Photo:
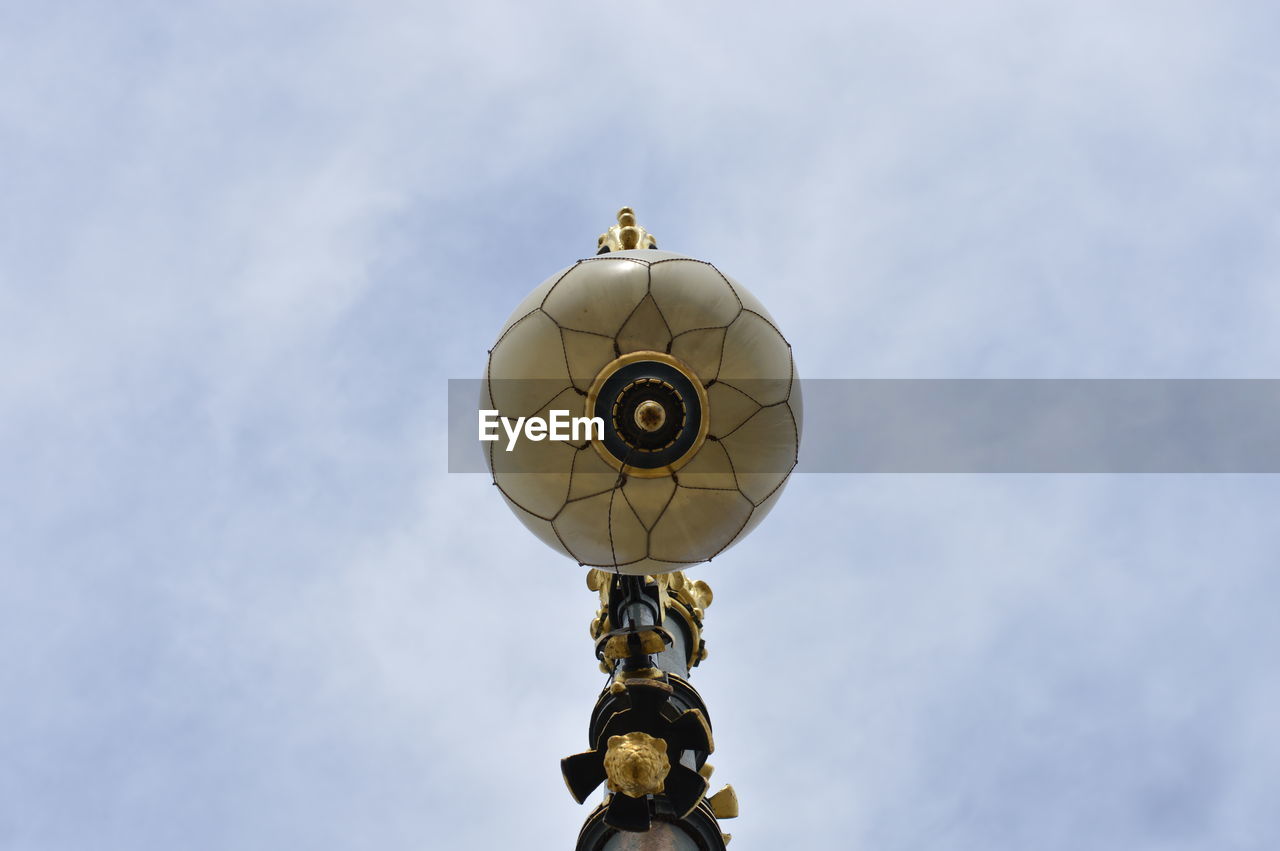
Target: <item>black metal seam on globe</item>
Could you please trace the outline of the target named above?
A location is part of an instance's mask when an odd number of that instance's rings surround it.
[[[645,360],[627,364],[621,367],[605,381],[596,398],[593,414],[605,422],[603,445],[614,458],[630,467],[645,469],[656,469],[669,465],[684,456],[697,440],[702,417],[702,410],[697,391],[690,379],[674,366],[663,362]],[[614,414],[614,406],[623,390],[643,379],[654,379],[673,388],[683,410],[683,419],[677,425],[678,430],[670,440],[664,440],[657,450],[633,451],[639,447],[631,445],[619,432]]]

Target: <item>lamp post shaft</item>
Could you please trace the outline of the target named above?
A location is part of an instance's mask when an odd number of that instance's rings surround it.
[[[737,816],[737,799],[731,785],[709,797],[708,781],[713,769],[706,759],[714,749],[707,707],[687,677],[707,655],[702,630],[705,611],[713,596],[706,582],[689,580],[682,572],[653,576],[624,576],[593,569],[588,575],[588,587],[599,593],[601,606],[590,627],[601,669],[611,676],[592,713],[588,739],[594,749],[561,762],[567,785],[580,801],[603,782],[608,792],[588,818],[578,839],[577,851],[685,851],[723,850],[730,837],[720,830],[719,819]]]

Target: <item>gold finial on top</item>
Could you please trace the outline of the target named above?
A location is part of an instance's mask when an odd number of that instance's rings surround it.
[[[634,212],[630,207],[622,207],[617,214],[618,224],[610,227],[608,231],[598,238],[598,254],[639,248],[657,249],[657,242],[655,237],[637,224]]]

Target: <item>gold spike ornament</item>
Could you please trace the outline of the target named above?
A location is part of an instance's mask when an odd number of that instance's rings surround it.
[[[608,231],[598,238],[598,253],[606,253],[615,251],[637,249],[657,249],[657,242],[654,236],[638,225],[633,210],[629,207],[622,207],[617,214],[618,224],[610,227]]]

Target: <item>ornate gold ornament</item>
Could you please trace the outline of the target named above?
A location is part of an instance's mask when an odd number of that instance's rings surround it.
[[[606,643],[603,651],[604,661],[613,662],[634,655],[631,647],[633,638],[638,644],[640,653],[651,654],[661,653],[666,648],[666,643],[658,632],[650,630],[628,635],[618,635],[611,638]]]
[[[609,738],[603,765],[607,776],[607,786],[610,791],[636,798],[663,792],[665,780],[671,768],[667,753],[667,742],[638,731]]]
[[[687,664],[692,669],[707,658],[706,642],[702,637],[703,620],[706,608],[710,606],[714,596],[709,585],[703,580],[690,581],[682,570],[659,576],[657,580],[662,588],[667,605],[665,614],[674,614],[683,621],[690,637]]]
[[[633,210],[629,207],[622,207],[617,214],[617,225],[612,226],[598,238],[598,248],[601,253],[642,248],[647,249],[657,249],[657,239],[637,223]]]
[[[682,604],[699,619],[704,618],[704,610],[710,606],[714,598],[712,590],[704,580],[690,581],[682,570],[656,577],[669,597]]]
[[[705,609],[711,605],[714,595],[708,583],[702,580],[690,580],[682,570],[670,573],[644,577],[645,581],[657,583],[663,619],[675,614],[684,623],[689,635],[687,666],[693,668],[706,659],[708,654],[702,632]],[[590,623],[589,631],[592,638],[598,640],[614,628],[608,616],[609,602],[610,574],[605,570],[593,569],[587,572],[586,586],[599,594],[600,608]],[[605,674],[612,671],[611,663],[618,658],[626,658],[625,644],[614,638],[606,647],[601,669]],[[661,652],[662,648],[650,641],[647,646],[658,648],[649,652]]]
[[[735,790],[732,785],[725,785],[721,790],[707,799],[710,806],[717,819],[737,818],[739,814],[739,805]]]
[[[618,671],[608,688],[610,693],[617,694],[625,692],[628,685],[638,680],[661,682],[667,675],[663,670],[653,667],[644,668],[626,671]]]

